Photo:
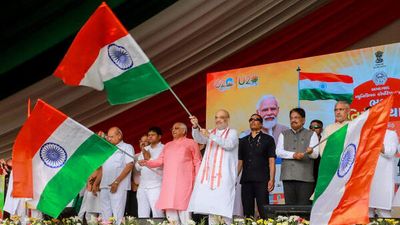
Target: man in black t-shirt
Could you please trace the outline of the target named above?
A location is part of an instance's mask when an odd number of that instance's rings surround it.
[[[245,217],[254,217],[254,199],[256,199],[258,210],[261,218],[265,219],[267,216],[263,205],[269,204],[269,193],[274,189],[275,167],[275,160],[276,156],[275,151],[275,143],[273,137],[262,132],[261,131],[263,120],[261,116],[257,114],[253,114],[250,118],[249,121],[251,133],[239,140],[239,154],[238,175],[243,168],[241,180],[240,182],[242,186],[241,193],[243,208]]]

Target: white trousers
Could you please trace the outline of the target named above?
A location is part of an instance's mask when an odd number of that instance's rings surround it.
[[[42,212],[38,211],[39,210],[32,209],[31,212],[31,217],[33,218],[42,219],[43,217],[43,216]]]
[[[118,188],[116,192],[111,194],[110,189],[106,188],[102,188],[100,192],[100,194],[101,218],[102,216],[103,220],[107,220],[111,217],[114,216],[116,220],[116,224],[119,225],[121,222],[124,215],[125,208],[127,196],[127,191],[122,188]]]
[[[171,223],[169,224],[180,225],[188,225],[189,221],[190,219],[191,221],[191,216],[189,212],[188,211],[184,211],[172,210],[168,209],[167,211],[166,209],[166,214],[167,220]]]
[[[370,218],[374,218],[375,217],[375,213],[378,217],[383,218],[392,218],[391,211],[391,210],[382,209],[374,208],[369,208],[369,216]]]
[[[157,201],[158,201],[161,189],[161,187],[149,188],[140,188],[140,185],[137,191],[138,211],[138,217],[141,218],[149,218],[150,216],[150,212],[152,212],[153,219],[154,218],[163,218],[165,213],[161,210],[160,210],[155,207]]]
[[[210,213],[208,220],[208,224],[211,225],[215,225],[224,224],[231,225],[232,223],[232,218],[230,218],[218,215],[211,215]]]
[[[100,205],[101,205],[99,196],[95,196],[93,193],[86,190],[85,190],[83,194],[83,198],[80,210],[78,214],[78,218],[79,216],[83,221],[83,218],[86,212],[86,220],[87,220],[91,218],[91,215],[97,215],[96,217],[101,213],[101,209]],[[98,195],[100,194],[98,193],[97,193]]]

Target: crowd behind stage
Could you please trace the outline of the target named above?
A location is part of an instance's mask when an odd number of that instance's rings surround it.
[[[315,117],[305,129],[306,112],[301,108],[293,108],[288,114],[290,121],[290,128],[278,123],[279,104],[275,96],[267,95],[258,100],[255,113],[248,117],[249,129],[239,133],[229,126],[230,113],[222,108],[215,113],[215,127],[211,129],[201,128],[195,115],[189,118],[192,125],[189,131],[184,122],[176,122],[171,129],[173,140],[167,143],[162,143],[162,129],[152,126],[139,140],[140,152],[132,158],[121,151],[117,151],[99,168],[89,177],[87,185],[80,194],[83,199],[78,215],[89,219],[92,215],[104,218],[115,217],[118,225],[125,214],[141,218],[166,217],[171,223],[187,225],[189,221],[207,215],[209,224],[231,224],[233,216],[241,216],[267,218],[265,206],[269,203],[269,193],[275,188],[275,157],[282,158],[280,179],[283,183],[285,204],[292,205],[311,205],[317,176],[319,160],[325,147],[325,142],[318,143],[343,126],[348,123],[350,108],[348,102],[338,101],[334,108],[335,123],[329,125],[324,128],[323,122]],[[395,132],[387,130],[371,187],[370,202],[370,217],[392,217],[391,210],[393,205],[399,206],[399,196],[395,196],[393,163],[396,153],[399,149],[399,142]],[[97,133],[119,148],[132,155],[135,151],[131,145],[123,141],[123,132],[117,127],[111,127],[107,133],[101,132]],[[19,214],[24,212],[21,208],[27,204],[21,204],[9,210],[11,214]],[[41,217],[40,213],[33,209],[32,216]],[[193,139],[187,138],[188,131],[192,133]],[[7,168],[6,161],[1,162],[2,167]]]

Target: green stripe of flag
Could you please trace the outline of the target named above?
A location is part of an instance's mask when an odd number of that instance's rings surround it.
[[[339,100],[346,101],[350,103],[351,103],[353,99],[353,95],[351,94],[338,94],[330,93],[323,91],[319,89],[301,89],[299,92],[299,99],[302,100],[310,100],[308,101],[322,100],[333,99],[339,101]]]
[[[117,147],[107,142],[98,136],[94,134],[84,142],[78,148],[62,168],[48,183],[43,191],[37,206],[37,209],[55,218],[60,214],[65,207],[77,194],[85,186],[88,177],[108,159],[117,149]],[[67,186],[69,188],[63,188]]]
[[[107,93],[109,102],[114,105],[115,104],[119,104],[128,103],[163,91],[169,88],[168,84],[159,73],[155,67],[149,62],[141,65],[129,70],[114,78],[105,82],[104,83],[105,89]]]
[[[3,174],[1,175],[0,176],[0,209],[1,213],[0,214],[2,214],[3,209],[4,205],[5,187],[5,175]]]
[[[342,153],[344,148],[344,144],[346,135],[347,134],[348,124],[347,124],[329,136],[321,159],[320,166],[318,170],[318,178],[316,187],[315,191],[314,202],[316,202],[318,198],[325,190],[334,176],[339,167],[340,159]]]

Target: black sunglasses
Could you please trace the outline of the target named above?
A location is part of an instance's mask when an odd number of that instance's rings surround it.
[[[319,129],[323,127],[320,126],[310,126],[309,129]]]
[[[260,118],[251,118],[250,117],[249,122],[256,121],[258,121],[262,123],[262,119]]]

